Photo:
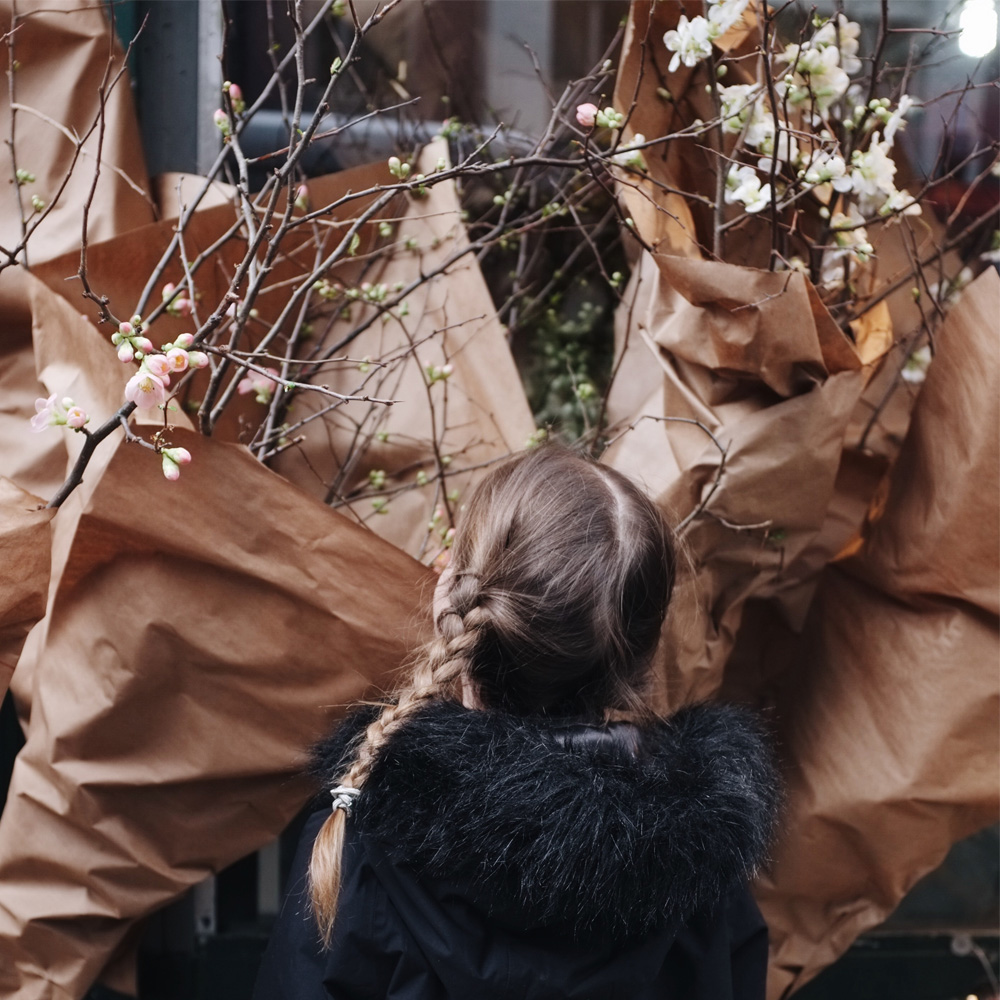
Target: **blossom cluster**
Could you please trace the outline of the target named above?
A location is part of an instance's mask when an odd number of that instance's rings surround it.
[[[680,15],[676,29],[664,33],[664,45],[674,53],[667,70],[674,73],[681,64],[691,68],[711,55],[713,43],[737,23],[748,5],[749,0],[709,0],[708,17],[697,16],[689,20],[685,14]]]
[[[829,287],[841,287],[855,265],[865,263],[873,254],[864,223],[879,216],[891,222],[898,216],[920,214],[920,207],[909,193],[896,187],[893,144],[915,102],[904,93],[895,104],[886,98],[864,99],[850,77],[863,67],[858,55],[860,26],[839,12],[827,20],[815,18],[812,36],[785,46],[773,56],[777,72],[773,87],[778,105],[773,105],[764,82],[716,85],[723,131],[739,138],[726,177],[724,198],[727,204],[739,204],[747,213],[756,213],[772,205],[780,211],[808,193],[816,200],[830,236],[825,245],[821,282]],[[676,28],[664,34],[664,44],[673,54],[669,69],[696,65],[711,56],[714,41],[737,22],[748,4],[742,0],[719,0],[709,5],[708,17],[680,17]],[[721,79],[727,66],[722,62],[716,75]]]
[[[31,430],[37,433],[45,430],[52,426],[66,426],[77,431],[83,430],[90,418],[82,408],[75,404],[71,398],[65,396],[61,401],[56,399],[58,395],[54,394],[47,398],[38,398],[35,402],[36,414],[30,419]]]
[[[193,350],[194,337],[191,333],[182,334],[172,343],[164,344],[161,352],[155,352],[150,339],[136,333],[136,329],[141,327],[140,317],[133,317],[132,322],[123,322],[112,336],[112,343],[118,347],[118,357],[123,363],[140,362],[139,371],[128,380],[125,389],[125,399],[141,408],[153,408],[164,404],[172,375],[180,374],[191,368],[202,368],[208,365],[208,355],[198,350]]]

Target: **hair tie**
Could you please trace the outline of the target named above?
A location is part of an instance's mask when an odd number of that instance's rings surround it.
[[[330,790],[332,801],[332,809],[335,813],[338,810],[343,810],[346,815],[350,815],[351,809],[354,801],[360,793],[360,789],[344,785],[340,785]]]

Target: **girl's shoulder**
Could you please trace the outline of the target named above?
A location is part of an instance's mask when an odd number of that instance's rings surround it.
[[[359,833],[380,843],[393,859],[421,875],[458,881],[487,908],[505,912],[514,907],[526,924],[568,923],[582,935],[592,930],[626,936],[684,922],[746,881],[764,861],[780,797],[778,777],[761,723],[743,709],[711,703],[687,707],[669,718],[638,727],[627,723],[593,726],[469,709],[451,702],[432,702],[394,733],[382,750],[351,815]],[[367,706],[352,713],[314,753],[314,770],[325,783],[334,784],[351,762],[353,750],[379,709]]]

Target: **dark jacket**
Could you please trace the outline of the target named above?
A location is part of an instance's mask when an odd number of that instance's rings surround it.
[[[411,719],[385,746],[348,820],[339,908],[330,950],[322,950],[304,891],[311,843],[329,811],[328,798],[309,816],[294,864],[290,888],[261,968],[254,1000],[382,1000],[541,1000],[551,998],[654,1000],[754,1000],[763,997],[768,933],[745,885],[764,857],[778,799],[777,778],[756,722],[738,710],[711,704],[683,710],[668,721],[639,729],[627,724],[592,727],[469,710],[452,703],[434,703]],[[371,715],[351,716],[317,752],[318,768],[328,787],[336,783]]]

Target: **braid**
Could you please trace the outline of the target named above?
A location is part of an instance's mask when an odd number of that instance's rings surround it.
[[[457,700],[460,684],[470,655],[490,615],[479,603],[482,598],[477,577],[465,573],[457,578],[450,594],[448,606],[438,615],[436,636],[424,646],[416,662],[411,683],[399,692],[394,703],[385,704],[378,716],[368,727],[353,762],[337,784],[357,789],[363,788],[383,746],[418,711],[430,701],[437,699]],[[343,809],[334,809],[323,824],[314,843],[309,870],[310,898],[324,944],[329,945],[336,913],[342,875],[341,866],[345,828],[345,813]]]

